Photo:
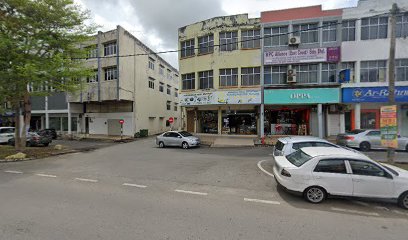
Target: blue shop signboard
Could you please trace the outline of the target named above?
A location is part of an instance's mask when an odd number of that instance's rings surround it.
[[[388,94],[389,96],[388,88],[384,86],[385,87],[370,87],[348,88],[342,88],[342,103],[349,103],[372,102],[388,102]],[[395,98],[396,102],[408,102],[408,86],[399,86],[395,88]]]

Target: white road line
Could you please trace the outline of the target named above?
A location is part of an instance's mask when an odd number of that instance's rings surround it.
[[[404,215],[408,216],[408,213],[403,212],[398,210],[392,210],[393,213],[398,213],[396,214]]]
[[[21,174],[24,172],[19,171],[7,170],[3,172],[8,173],[17,174]]]
[[[58,177],[56,175],[42,174],[35,174],[38,176],[43,177],[54,178]]]
[[[86,182],[91,182],[95,183],[99,181],[94,179],[79,178],[75,178],[75,180]]]
[[[347,209],[337,208],[332,207],[331,210],[336,211],[347,213],[357,214],[361,215],[374,216],[379,216],[379,214],[374,212],[366,212],[354,210]]]
[[[276,201],[265,200],[257,199],[244,198],[244,201],[250,202],[263,203],[267,204],[280,205],[280,202]]]
[[[184,193],[188,194],[201,195],[205,196],[209,194],[207,193],[202,192],[198,192],[183,190],[178,189],[174,190],[175,192]]]
[[[128,186],[140,188],[147,188],[147,186],[143,185],[134,184],[128,183],[124,183],[121,185],[126,186]]]
[[[273,173],[271,173],[265,170],[265,169],[260,165],[264,162],[268,160],[262,160],[258,162],[257,165],[259,169],[268,175],[272,177],[274,177]]]

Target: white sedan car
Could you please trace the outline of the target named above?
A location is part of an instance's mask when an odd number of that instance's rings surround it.
[[[408,171],[390,165],[380,164],[363,155],[342,148],[316,147],[306,147],[286,156],[276,156],[273,171],[276,181],[287,190],[294,192],[302,193],[305,199],[312,203],[319,203],[325,200],[328,195],[341,196],[361,197],[397,200],[399,205],[408,210]]]

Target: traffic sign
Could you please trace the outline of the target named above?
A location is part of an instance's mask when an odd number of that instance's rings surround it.
[[[173,123],[174,122],[174,118],[172,117],[170,117],[168,121],[170,122],[168,123]]]
[[[125,121],[122,119],[120,119],[119,122],[122,126],[123,125]]]

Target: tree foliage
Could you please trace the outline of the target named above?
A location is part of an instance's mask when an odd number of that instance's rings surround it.
[[[88,40],[95,30],[95,26],[85,23],[89,18],[89,12],[83,10],[71,0],[1,0],[0,5],[0,103],[6,101],[11,102],[15,111],[28,112],[30,108],[24,105],[29,105],[29,97],[33,95],[46,95],[53,91],[65,91],[72,92],[78,90],[80,85],[78,80],[90,74],[90,70],[84,67],[82,60],[86,57],[86,50],[81,48],[80,44]]]

